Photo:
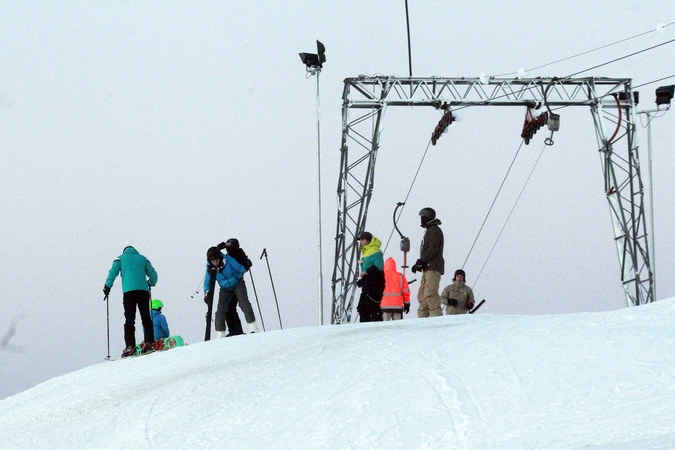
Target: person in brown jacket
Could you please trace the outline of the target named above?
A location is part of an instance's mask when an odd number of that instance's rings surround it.
[[[446,305],[446,315],[466,314],[470,310],[473,308],[475,301],[473,292],[471,288],[465,284],[465,272],[461,269],[457,269],[454,274],[453,283],[445,287],[441,295],[441,302]]]
[[[419,271],[423,272],[418,292],[418,317],[434,317],[443,315],[441,307],[441,298],[438,291],[441,277],[444,272],[444,263],[443,254],[444,240],[443,233],[439,226],[441,224],[440,220],[436,218],[436,211],[429,207],[425,207],[419,213],[421,220],[421,226],[426,230],[421,244],[420,257],[412,268],[413,273]]]

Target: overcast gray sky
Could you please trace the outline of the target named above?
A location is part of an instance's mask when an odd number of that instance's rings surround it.
[[[203,339],[204,309],[200,290],[207,247],[237,236],[254,263],[253,272],[266,329],[279,329],[276,307],[262,250],[267,249],[284,328],[317,324],[317,221],[315,79],[307,79],[297,52],[314,52],[316,38],[325,43],[328,60],[321,75],[321,104],[324,298],[327,323],[330,312],[343,80],[360,74],[408,76],[405,2],[295,2],[0,2],[0,128],[1,182],[0,335],[17,323],[10,345],[0,349],[0,399],[50,378],[103,360],[106,355],[106,307],[101,290],[112,261],[130,244],[150,259],[160,275],[153,296],[162,300],[171,331],[192,343]],[[547,148],[475,289],[477,297],[488,299],[481,313],[532,314],[610,310],[626,307],[591,115],[587,108],[567,109],[561,115],[561,126],[553,147]],[[675,4],[670,1],[615,1],[525,2],[455,2],[411,0],[410,11],[414,75],[452,77],[502,74],[537,66],[655,29],[657,24],[675,22]],[[525,108],[471,108],[429,152],[398,226],[411,240],[413,262],[423,233],[416,213],[424,206],[434,206],[443,224],[447,273],[440,284],[449,284],[453,270],[462,265],[519,143]],[[386,114],[367,229],[385,242],[391,232],[393,207],[404,199],[439,114],[431,108],[390,108]],[[673,223],[674,115],[670,112],[652,122],[656,224],[657,297],[675,296]],[[465,268],[470,284],[479,272],[543,144],[544,129],[522,153]],[[635,86],[675,73],[672,44],[583,74],[633,78]],[[673,25],[663,33],[653,32],[617,45],[532,72],[531,76],[564,76],[674,38]],[[119,278],[110,296],[110,353],[116,357],[123,349],[121,292]],[[674,79],[641,88],[641,106],[653,108],[654,89]],[[646,167],[647,130],[638,124],[637,137]],[[401,260],[396,237],[386,254]]]

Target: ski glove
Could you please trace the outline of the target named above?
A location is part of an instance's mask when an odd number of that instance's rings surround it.
[[[413,273],[420,272],[427,268],[428,267],[428,263],[423,262],[421,259],[418,259],[411,269]]]
[[[405,303],[404,306],[404,310],[405,314],[408,314],[410,310],[410,305],[409,303]]]
[[[204,301],[208,306],[208,292],[210,291],[205,291],[204,294]]]
[[[363,286],[363,282],[362,278],[359,278],[356,284],[357,284],[357,287],[361,287]]]
[[[458,305],[458,300],[454,299],[447,299],[447,302],[448,306],[452,306],[457,307]]]
[[[222,242],[216,246],[218,250],[222,250],[226,248],[227,246],[226,242]]]
[[[103,291],[105,296],[108,296],[111,290],[111,288],[106,285],[104,285]]]

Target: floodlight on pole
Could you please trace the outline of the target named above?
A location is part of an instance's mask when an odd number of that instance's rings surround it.
[[[655,100],[656,108],[642,111],[638,111],[638,114],[645,114],[647,118],[648,164],[649,182],[650,229],[651,233],[651,237],[650,241],[652,253],[653,291],[654,298],[656,301],[656,271],[654,211],[652,157],[652,140],[651,121],[655,118],[657,113],[667,111],[670,107],[671,101],[675,92],[675,85],[663,86],[656,89],[655,94]],[[639,98],[638,92],[633,92],[636,105]],[[666,107],[662,108],[663,104]]]
[[[320,154],[320,107],[319,84],[319,76],[324,63],[326,62],[325,51],[325,47],[321,42],[317,40],[317,54],[305,53],[299,53],[302,63],[305,64],[307,72],[307,78],[316,75],[316,109],[317,131],[317,174],[318,196],[318,250],[319,268],[318,279],[319,301],[319,325],[323,325],[324,320],[323,317],[323,282],[322,259],[322,232],[321,201],[321,168],[320,163],[321,159]]]

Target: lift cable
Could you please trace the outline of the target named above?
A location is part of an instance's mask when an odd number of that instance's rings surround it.
[[[675,42],[675,38],[662,43],[649,47],[615,59],[580,71],[574,73],[567,76],[566,78],[570,78],[577,75],[615,62],[637,55],[656,48]]]
[[[633,89],[635,89],[651,84],[671,78],[675,77],[675,74],[668,76],[659,79],[644,83],[641,84],[636,86],[633,86]]]
[[[412,189],[415,183],[419,173],[422,165],[425,159],[429,149],[431,145],[431,138],[424,152],[413,179],[412,182],[397,216],[394,222],[397,222],[401,215],[404,209]],[[383,253],[386,252],[388,246],[395,230],[395,228],[392,228]]]
[[[608,44],[567,57],[528,69],[529,72],[572,59],[581,56],[606,48],[625,42],[644,35],[652,33],[657,31],[657,28],[651,30],[637,34],[633,36]],[[518,72],[511,72],[502,74],[494,75],[494,77],[498,77],[516,74]],[[671,22],[662,26],[664,30],[671,25],[675,24],[675,22]]]
[[[478,274],[472,287],[473,290],[477,284],[480,277],[496,246],[501,236],[525,189],[538,163],[542,156],[545,149],[546,149],[546,145],[544,145],[528,176],[507,217],[495,241],[482,266]]]
[[[470,249],[464,262],[461,267],[464,268],[480,235],[487,220],[490,214],[510,172],[521,149],[524,143],[524,139],[523,139],[515,154],[513,159],[507,171],[497,192],[487,213]]]

